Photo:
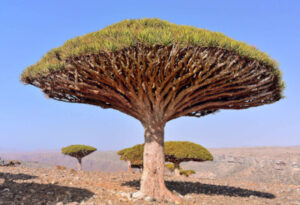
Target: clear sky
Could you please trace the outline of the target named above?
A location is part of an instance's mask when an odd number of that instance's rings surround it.
[[[283,78],[286,83],[286,89],[284,93],[286,98],[274,104],[243,110],[222,111],[216,114],[202,118],[193,118],[185,117],[174,120],[167,124],[165,134],[165,140],[186,140],[195,142],[207,147],[271,146],[287,146],[300,145],[300,0],[260,0],[244,1],[236,0],[225,1],[215,0],[207,1],[193,0],[189,1],[161,0],[142,1],[138,0],[119,1],[63,0],[36,1],[30,0],[0,0],[0,151],[9,150],[31,150],[57,149],[70,144],[86,144],[95,146],[100,150],[116,150],[139,143],[143,143],[143,128],[137,120],[117,111],[111,110],[105,110],[94,106],[79,104],[72,104],[46,99],[40,90],[32,86],[25,86],[19,80],[21,72],[28,66],[39,60],[48,50],[61,45],[68,39],[101,29],[108,25],[127,19],[150,17],[155,17],[179,24],[191,25],[209,30],[221,32],[237,40],[246,42],[266,52],[280,63],[280,67],[284,74]]]

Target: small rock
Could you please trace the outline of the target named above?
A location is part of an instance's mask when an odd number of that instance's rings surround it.
[[[275,162],[275,164],[281,166],[285,166],[287,164],[284,162],[285,161],[279,160]]]
[[[173,189],[173,193],[181,198],[183,198],[183,196],[174,190]]]
[[[124,202],[129,201],[127,199],[121,198],[119,200],[120,202]]]
[[[126,197],[129,201],[131,199],[131,195],[132,194],[128,193],[121,191],[120,194],[122,197]]]
[[[30,189],[28,190],[32,193],[33,193],[37,192],[33,189]]]
[[[57,205],[63,205],[63,202],[59,202],[57,203],[55,204]]]
[[[8,161],[8,166],[14,166],[19,165],[22,163],[20,161],[14,160],[10,160],[12,161]]]
[[[149,202],[154,201],[154,199],[152,197],[148,196],[147,196],[143,199]]]
[[[11,190],[8,188],[6,188],[1,191],[5,192],[9,192]]]
[[[141,199],[145,196],[144,195],[142,192],[138,191],[132,194],[132,198]]]

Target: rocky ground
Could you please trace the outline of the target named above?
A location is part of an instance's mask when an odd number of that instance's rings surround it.
[[[6,160],[0,160],[0,204],[8,205],[19,204],[29,205],[36,204],[56,204],[60,205],[67,204],[78,204],[97,205],[106,204],[110,205],[127,204],[164,204],[153,201],[149,198],[143,199],[137,199],[134,194],[139,188],[140,173],[131,174],[126,172],[127,163],[120,160],[115,151],[109,152],[96,152],[83,159],[84,172],[77,172],[69,168],[76,168],[76,159],[61,154],[57,152],[15,153],[0,152],[0,156]],[[177,178],[170,176],[166,176],[166,183],[169,189],[182,196],[185,204],[285,204],[300,205],[300,146],[296,147],[266,147],[209,149],[215,158],[213,162],[190,162],[180,164],[185,169],[194,169],[197,173],[188,178],[183,177]],[[9,160],[20,160],[22,165],[10,166]],[[67,169],[60,166],[67,166]],[[57,170],[56,165],[60,165]]]
[[[214,156],[214,160],[210,162],[199,163],[195,162],[182,163],[182,167],[186,169],[194,169],[197,173],[193,177],[228,180],[236,180],[240,181],[244,180],[256,183],[258,182],[288,184],[300,185],[300,146],[296,147],[264,147],[242,148],[228,148],[212,149],[210,150]]]
[[[173,204],[165,202],[158,203],[149,198],[141,199],[133,198],[132,195],[138,190],[139,186],[140,173],[112,172],[87,171],[79,172],[61,167],[55,168],[36,168],[20,166],[12,167],[0,167],[0,204],[8,205],[19,204],[29,205],[36,204],[56,205],[71,204],[102,205],[106,204],[110,205],[141,204]],[[226,179],[201,179],[193,177],[186,178],[186,177],[175,178],[171,176],[166,176],[166,183],[169,189],[172,190],[183,197],[183,204],[259,204],[283,204],[300,205],[300,185],[294,184],[272,183],[262,183],[244,180]]]

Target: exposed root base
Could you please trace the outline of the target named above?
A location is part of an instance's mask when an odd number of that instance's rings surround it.
[[[167,200],[169,202],[173,202],[182,203],[183,201],[183,199],[179,196],[174,194],[170,191],[166,189],[164,192],[165,192],[164,197],[163,201],[164,200]]]
[[[133,194],[137,197],[134,198],[139,198],[139,199],[143,198],[150,197],[156,201],[166,201],[171,202],[182,203],[183,201],[183,200],[180,196],[176,196],[178,195],[172,193],[172,192],[165,188],[162,192],[161,190],[158,196],[152,196],[148,194],[142,193],[144,192],[139,191]]]

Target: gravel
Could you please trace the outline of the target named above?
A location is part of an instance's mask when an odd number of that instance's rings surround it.
[[[94,171],[84,172],[71,171],[67,169],[61,170],[46,168],[33,168],[18,166],[20,167],[0,167],[0,204],[7,205],[13,204],[20,205],[34,204],[57,205],[62,205],[66,204],[73,205],[101,205],[150,204],[167,204],[169,203],[155,201],[150,197],[138,196],[140,173],[113,172],[109,173],[99,172]],[[206,179],[179,177],[166,176],[166,183],[168,188],[173,191],[182,196],[185,204],[271,204],[300,204],[300,185],[291,184],[269,183],[260,183],[251,181],[231,179]]]

